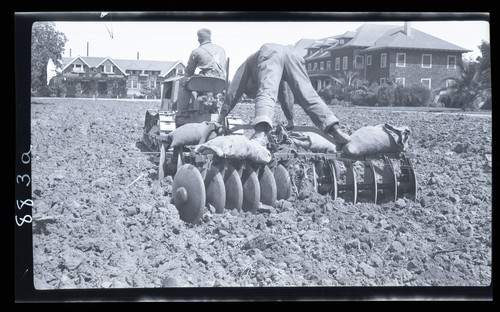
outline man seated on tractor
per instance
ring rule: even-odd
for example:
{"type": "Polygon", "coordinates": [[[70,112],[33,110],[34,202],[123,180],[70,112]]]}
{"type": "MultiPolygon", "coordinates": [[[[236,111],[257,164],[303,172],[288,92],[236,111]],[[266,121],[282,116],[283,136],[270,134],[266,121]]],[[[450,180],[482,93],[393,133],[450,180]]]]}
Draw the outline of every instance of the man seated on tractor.
{"type": "MultiPolygon", "coordinates": [[[[186,78],[181,79],[178,99],[176,107],[180,111],[186,111],[192,95],[192,91],[185,88],[189,78],[195,75],[195,71],[199,69],[198,76],[214,77],[226,80],[226,57],[225,50],[221,47],[211,42],[211,30],[204,28],[197,30],[198,42],[200,43],[199,47],[193,50],[190,54],[185,72],[186,78]]],[[[209,92],[204,94],[211,99],[215,103],[215,99],[210,98],[214,95],[209,92]]],[[[215,107],[217,111],[217,105],[209,105],[215,107]]],[[[215,109],[210,108],[211,112],[215,109]]]]}
{"type": "Polygon", "coordinates": [[[317,127],[333,138],[339,148],[344,145],[350,140],[349,136],[340,130],[339,121],[314,89],[307,74],[304,59],[291,48],[278,44],[266,43],[258,51],[250,55],[247,59],[237,70],[228,89],[226,97],[220,111],[219,122],[222,122],[238,102],[244,92],[248,97],[255,99],[255,117],[253,123],[255,132],[251,138],[259,141],[265,146],[267,135],[271,131],[274,112],[274,107],[277,100],[279,101],[287,119],[289,128],[293,127],[293,106],[294,100],[301,106],[317,127]]]}
{"type": "Polygon", "coordinates": [[[200,70],[199,75],[226,79],[226,57],[225,50],[221,47],[211,42],[211,30],[205,28],[198,30],[197,35],[200,46],[191,52],[185,71],[187,77],[193,76],[198,67],[200,70]]]}

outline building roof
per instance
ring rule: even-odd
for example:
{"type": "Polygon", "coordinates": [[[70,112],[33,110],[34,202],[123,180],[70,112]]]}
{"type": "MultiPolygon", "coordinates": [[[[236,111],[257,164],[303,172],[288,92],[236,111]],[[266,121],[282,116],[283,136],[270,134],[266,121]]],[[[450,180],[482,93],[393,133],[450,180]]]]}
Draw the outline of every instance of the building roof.
{"type": "Polygon", "coordinates": [[[356,32],[354,31],[347,31],[343,34],[332,37],[336,39],[345,38],[353,38],[355,36],[356,32]]]}
{"type": "MultiPolygon", "coordinates": [[[[411,34],[409,37],[404,31],[404,26],[384,25],[365,23],[354,31],[348,31],[343,34],[316,40],[307,49],[315,49],[324,48],[326,43],[330,45],[324,50],[329,51],[351,47],[357,47],[364,48],[364,52],[372,51],[377,49],[396,48],[413,49],[440,50],[462,52],[462,53],[471,51],[413,28],[411,28],[411,34]],[[337,39],[352,38],[346,44],[340,45],[337,39]]],[[[309,60],[326,56],[316,51],[306,57],[309,60]]]]}
{"type": "Polygon", "coordinates": [[[160,71],[160,76],[165,76],[174,68],[180,63],[184,65],[181,61],[165,61],[143,60],[112,59],[108,57],[83,57],[79,56],[74,58],[66,57],[62,57],[63,65],[63,69],[69,65],[79,58],[90,67],[97,67],[103,62],[108,59],[117,66],[124,72],[128,70],[137,70],[160,71]]]}
{"type": "Polygon", "coordinates": [[[468,50],[451,43],[418,30],[414,28],[411,29],[411,34],[409,37],[404,31],[404,27],[396,27],[389,30],[377,39],[373,45],[363,51],[370,51],[383,48],[395,48],[418,49],[441,50],[461,52],[469,52],[472,50],[468,50]]]}
{"type": "MultiPolygon", "coordinates": [[[[370,24],[366,23],[361,26],[356,30],[354,35],[350,41],[345,44],[341,46],[334,47],[330,48],[333,49],[343,47],[354,46],[369,47],[373,45],[376,41],[379,38],[383,35],[389,30],[396,26],[390,25],[386,25],[370,24]]],[[[341,38],[346,38],[345,36],[341,38]]]]}
{"type": "Polygon", "coordinates": [[[298,52],[300,56],[304,57],[307,53],[307,50],[310,45],[316,40],[314,39],[301,39],[294,44],[296,45],[290,46],[293,48],[298,52]]]}
{"type": "Polygon", "coordinates": [[[330,52],[325,50],[318,50],[309,55],[308,55],[303,58],[308,60],[312,59],[317,59],[327,57],[330,55],[330,52]]]}
{"type": "Polygon", "coordinates": [[[308,56],[306,52],[304,55],[304,58],[310,60],[310,59],[327,57],[329,54],[328,49],[338,45],[339,41],[332,36],[328,37],[312,41],[310,45],[306,47],[307,50],[314,49],[318,49],[308,56]]]}

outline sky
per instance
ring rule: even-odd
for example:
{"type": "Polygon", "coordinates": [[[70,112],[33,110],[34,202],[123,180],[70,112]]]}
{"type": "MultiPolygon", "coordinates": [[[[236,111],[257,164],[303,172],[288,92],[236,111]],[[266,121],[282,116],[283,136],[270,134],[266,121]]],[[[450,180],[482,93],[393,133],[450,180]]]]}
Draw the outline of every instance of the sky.
{"type": "MultiPolygon", "coordinates": [[[[139,58],[144,60],[181,61],[186,64],[191,51],[199,45],[196,34],[197,30],[201,28],[209,28],[212,32],[212,42],[223,47],[230,60],[229,79],[250,54],[256,51],[265,43],[277,43],[291,46],[301,39],[318,39],[341,34],[347,31],[353,31],[366,22],[361,21],[349,22],[320,21],[316,22],[290,21],[285,22],[269,21],[262,22],[258,21],[227,21],[213,22],[203,21],[161,22],[139,21],[115,21],[105,17],[101,20],[85,22],[69,22],[55,21],[56,29],[64,33],[68,39],[63,56],[68,57],[87,56],[87,42],[90,56],[107,57],[119,59],[136,59],[139,52],[139,58]]],[[[472,51],[463,55],[474,59],[480,55],[478,48],[482,40],[490,42],[489,22],[482,20],[457,20],[455,21],[411,21],[412,27],[459,46],[472,51]]],[[[401,20],[387,21],[379,22],[368,21],[371,23],[378,23],[401,26],[405,23],[401,20]]]]}

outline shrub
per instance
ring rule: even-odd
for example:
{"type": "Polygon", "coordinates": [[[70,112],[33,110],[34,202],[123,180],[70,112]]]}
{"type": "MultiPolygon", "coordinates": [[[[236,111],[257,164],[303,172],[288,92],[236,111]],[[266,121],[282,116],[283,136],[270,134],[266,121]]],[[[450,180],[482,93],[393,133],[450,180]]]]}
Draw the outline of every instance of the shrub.
{"type": "Polygon", "coordinates": [[[351,102],[353,105],[364,106],[374,106],[377,102],[377,98],[376,93],[371,90],[365,88],[363,89],[359,89],[353,92],[353,93],[350,98],[351,102]]]}
{"type": "Polygon", "coordinates": [[[397,106],[410,106],[411,100],[412,102],[412,97],[411,93],[408,88],[407,88],[402,85],[398,84],[395,89],[394,94],[394,105],[397,106]]]}
{"type": "Polygon", "coordinates": [[[330,103],[333,99],[338,99],[338,95],[340,92],[340,87],[335,85],[336,84],[331,84],[323,88],[318,91],[318,95],[322,98],[325,103],[330,103]]]}
{"type": "Polygon", "coordinates": [[[419,85],[412,85],[407,87],[400,85],[395,86],[394,99],[394,105],[399,106],[428,106],[431,94],[429,90],[425,86],[419,85]]]}
{"type": "Polygon", "coordinates": [[[159,87],[157,88],[143,87],[140,89],[141,95],[140,97],[138,95],[138,98],[147,98],[147,99],[160,98],[161,94],[160,93],[160,89],[159,87]]]}
{"type": "Polygon", "coordinates": [[[395,88],[393,85],[385,84],[385,83],[379,86],[376,94],[377,100],[377,105],[380,106],[394,106],[395,96],[395,88]]]}
{"type": "Polygon", "coordinates": [[[430,90],[426,87],[422,85],[412,85],[408,87],[409,90],[411,94],[411,101],[409,106],[429,106],[429,102],[431,95],[431,94],[430,90]]]}

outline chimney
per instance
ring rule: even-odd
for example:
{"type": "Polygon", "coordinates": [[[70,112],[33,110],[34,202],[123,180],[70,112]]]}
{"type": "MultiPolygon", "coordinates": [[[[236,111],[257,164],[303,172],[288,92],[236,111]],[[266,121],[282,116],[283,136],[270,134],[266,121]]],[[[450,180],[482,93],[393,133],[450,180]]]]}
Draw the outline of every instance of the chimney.
{"type": "Polygon", "coordinates": [[[139,51],[137,51],[137,60],[139,60],[139,51]]]}
{"type": "Polygon", "coordinates": [[[411,22],[405,22],[404,25],[404,33],[408,36],[412,36],[411,31],[411,22]]]}
{"type": "Polygon", "coordinates": [[[87,58],[89,55],[89,42],[87,42],[87,58]]]}

